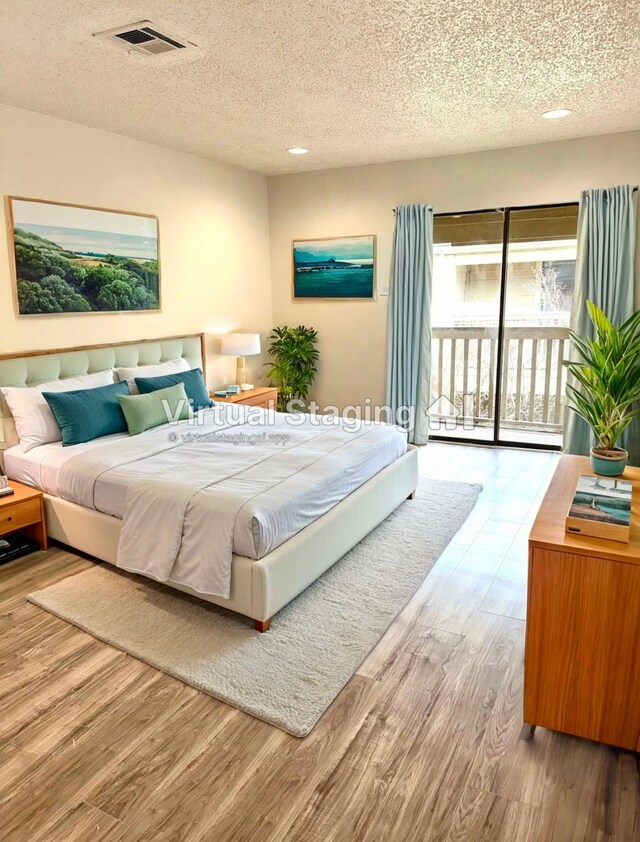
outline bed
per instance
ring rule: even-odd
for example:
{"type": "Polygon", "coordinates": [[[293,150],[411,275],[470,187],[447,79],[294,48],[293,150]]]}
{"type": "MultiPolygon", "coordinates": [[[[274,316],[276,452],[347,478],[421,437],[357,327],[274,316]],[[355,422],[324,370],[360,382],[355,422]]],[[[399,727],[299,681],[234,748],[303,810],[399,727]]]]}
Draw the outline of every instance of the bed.
{"type": "MultiPolygon", "coordinates": [[[[207,503],[229,513],[215,515],[229,533],[230,547],[226,589],[201,586],[201,580],[182,575],[170,578],[131,568],[183,591],[251,618],[260,632],[268,629],[271,618],[412,494],[417,484],[417,453],[392,426],[377,425],[361,428],[356,435],[342,427],[328,433],[304,420],[296,426],[285,415],[255,408],[249,420],[243,413],[247,411],[224,403],[204,412],[196,424],[184,422],[143,434],[137,443],[123,433],[65,449],[59,442],[44,444],[24,454],[20,448],[6,404],[1,401],[3,466],[10,477],[43,490],[49,537],[115,565],[127,506],[131,504],[131,483],[162,474],[176,477],[176,486],[187,467],[190,478],[216,469],[220,478],[206,493],[218,495],[207,503]]],[[[120,366],[142,366],[179,358],[204,369],[204,336],[198,335],[151,341],[0,358],[0,386],[27,386],[120,366]]],[[[217,544],[212,536],[210,544],[192,548],[197,552],[217,544]]],[[[159,509],[157,529],[161,534],[164,519],[159,509]]],[[[214,530],[213,518],[205,527],[214,530]]],[[[212,556],[225,554],[207,549],[212,556]]]]}

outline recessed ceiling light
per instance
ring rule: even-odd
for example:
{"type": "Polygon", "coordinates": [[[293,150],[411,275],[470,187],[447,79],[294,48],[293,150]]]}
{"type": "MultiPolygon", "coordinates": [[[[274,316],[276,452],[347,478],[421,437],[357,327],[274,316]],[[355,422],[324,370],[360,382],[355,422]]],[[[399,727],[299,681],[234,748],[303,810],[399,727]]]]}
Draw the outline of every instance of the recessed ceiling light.
{"type": "Polygon", "coordinates": [[[556,109],[543,112],[541,116],[546,119],[560,119],[568,116],[573,112],[569,109],[556,109]]]}
{"type": "Polygon", "coordinates": [[[303,155],[308,153],[309,151],[308,149],[301,147],[294,147],[286,149],[288,152],[293,155],[303,155]]]}

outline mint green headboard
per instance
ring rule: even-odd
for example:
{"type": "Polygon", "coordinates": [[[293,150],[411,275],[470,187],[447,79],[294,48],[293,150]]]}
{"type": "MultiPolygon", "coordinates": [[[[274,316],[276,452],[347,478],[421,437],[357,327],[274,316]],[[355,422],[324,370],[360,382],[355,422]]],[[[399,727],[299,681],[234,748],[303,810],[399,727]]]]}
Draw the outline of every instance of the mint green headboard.
{"type": "MultiPolygon", "coordinates": [[[[51,352],[44,351],[20,356],[6,355],[0,358],[0,386],[34,386],[44,382],[78,376],[120,366],[148,365],[183,357],[193,367],[205,368],[203,334],[188,336],[126,343],[110,346],[101,345],[51,352]]],[[[13,420],[3,397],[0,392],[0,451],[18,443],[13,420]]]]}

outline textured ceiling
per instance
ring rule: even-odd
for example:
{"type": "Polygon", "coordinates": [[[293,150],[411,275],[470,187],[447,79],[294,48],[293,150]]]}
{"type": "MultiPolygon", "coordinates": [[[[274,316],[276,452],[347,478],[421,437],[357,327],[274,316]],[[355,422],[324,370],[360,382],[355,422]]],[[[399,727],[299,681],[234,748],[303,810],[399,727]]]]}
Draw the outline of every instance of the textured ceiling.
{"type": "Polygon", "coordinates": [[[4,0],[0,9],[0,101],[269,173],[291,172],[504,147],[640,128],[640,2],[633,0],[283,0],[4,0]],[[93,32],[145,19],[200,46],[199,51],[156,58],[132,57],[90,37],[93,32]],[[574,109],[571,117],[557,122],[540,119],[540,112],[560,106],[574,109]],[[284,150],[297,144],[311,148],[310,155],[294,158],[284,150]]]}

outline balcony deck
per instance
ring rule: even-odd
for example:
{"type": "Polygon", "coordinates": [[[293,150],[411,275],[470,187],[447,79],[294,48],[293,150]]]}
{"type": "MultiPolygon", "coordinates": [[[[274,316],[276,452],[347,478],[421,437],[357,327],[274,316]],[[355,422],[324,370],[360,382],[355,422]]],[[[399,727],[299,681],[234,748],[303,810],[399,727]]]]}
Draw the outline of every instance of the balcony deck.
{"type": "MultiPolygon", "coordinates": [[[[562,442],[562,420],[566,378],[563,360],[568,349],[569,329],[564,327],[519,326],[505,328],[502,378],[500,392],[501,441],[524,444],[560,447],[562,442]]],[[[432,329],[432,406],[430,412],[430,432],[455,439],[465,438],[488,442],[493,440],[493,421],[496,385],[497,343],[497,327],[443,327],[432,329]]]]}

